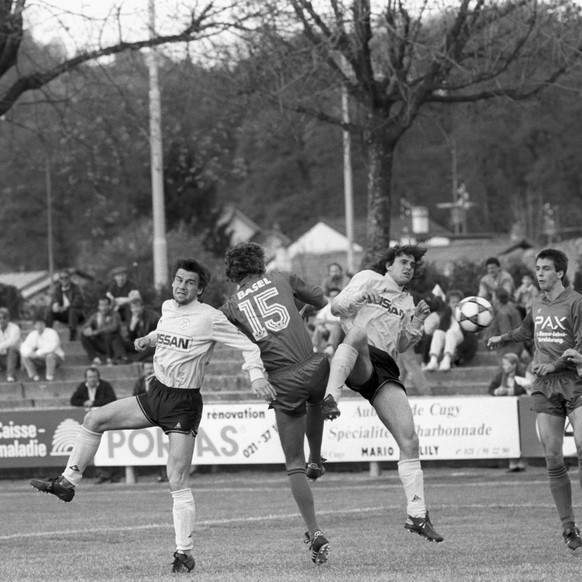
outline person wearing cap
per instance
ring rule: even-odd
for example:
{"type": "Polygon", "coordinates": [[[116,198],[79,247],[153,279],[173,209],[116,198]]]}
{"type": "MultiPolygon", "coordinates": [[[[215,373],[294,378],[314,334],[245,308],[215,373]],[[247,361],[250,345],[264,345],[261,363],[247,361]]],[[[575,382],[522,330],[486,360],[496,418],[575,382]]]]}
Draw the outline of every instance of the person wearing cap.
{"type": "Polygon", "coordinates": [[[71,281],[71,275],[68,270],[62,269],[58,275],[58,281],[55,285],[50,306],[47,310],[46,317],[46,323],[48,327],[53,327],[54,321],[58,321],[67,324],[69,328],[69,340],[73,341],[77,339],[77,333],[78,325],[83,322],[85,318],[84,305],[84,298],[80,287],[71,281]]]}
{"type": "Polygon", "coordinates": [[[136,283],[128,278],[128,272],[126,267],[121,266],[116,268],[111,272],[113,279],[106,291],[106,295],[111,300],[114,310],[118,312],[122,323],[128,322],[131,316],[129,304],[130,300],[130,293],[134,290],[139,296],[140,292],[136,283]]]}

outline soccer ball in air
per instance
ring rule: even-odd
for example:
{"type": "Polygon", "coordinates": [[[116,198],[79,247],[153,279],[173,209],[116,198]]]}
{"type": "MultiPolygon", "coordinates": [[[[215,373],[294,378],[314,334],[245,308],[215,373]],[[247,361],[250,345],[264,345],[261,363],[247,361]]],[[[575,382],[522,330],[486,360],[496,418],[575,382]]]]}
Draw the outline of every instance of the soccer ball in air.
{"type": "Polygon", "coordinates": [[[475,296],[469,296],[460,301],[455,310],[455,316],[461,327],[464,331],[471,332],[477,332],[489,326],[493,318],[493,308],[490,302],[483,298],[475,296]]]}

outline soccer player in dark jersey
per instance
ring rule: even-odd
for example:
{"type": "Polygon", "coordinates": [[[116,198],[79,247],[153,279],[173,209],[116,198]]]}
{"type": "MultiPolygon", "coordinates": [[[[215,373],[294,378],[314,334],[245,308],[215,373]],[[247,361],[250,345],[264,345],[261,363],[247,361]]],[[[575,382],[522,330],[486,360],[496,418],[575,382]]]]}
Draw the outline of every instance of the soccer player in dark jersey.
{"type": "Polygon", "coordinates": [[[313,496],[307,478],[315,479],[323,475],[324,470],[321,457],[323,422],[320,405],[324,395],[329,369],[328,357],[324,354],[314,353],[310,336],[298,309],[297,302],[308,304],[320,309],[327,303],[320,288],[308,285],[293,274],[277,272],[266,274],[264,248],[256,243],[240,243],[226,253],[226,277],[237,285],[237,291],[221,308],[228,319],[258,345],[265,368],[269,375],[269,381],[276,391],[276,397],[268,400],[275,413],[279,436],[283,450],[291,491],[307,527],[306,541],[309,545],[313,562],[320,564],[328,560],[329,543],[320,529],[316,519],[313,496]],[[307,470],[304,449],[305,435],[309,443],[310,455],[307,470]]]}
{"type": "MultiPolygon", "coordinates": [[[[540,295],[533,299],[531,309],[521,326],[501,335],[491,337],[488,341],[488,348],[496,349],[509,342],[520,342],[533,340],[535,348],[532,370],[536,376],[532,386],[532,395],[540,438],[546,461],[550,488],[563,529],[563,537],[568,548],[577,554],[582,554],[582,539],[573,513],[571,484],[563,456],[563,440],[566,417],[570,420],[574,433],[578,458],[582,461],[582,377],[577,373],[575,353],[582,350],[582,296],[570,288],[565,288],[564,284],[568,263],[567,256],[561,251],[554,249],[544,249],[536,256],[536,275],[540,289],[540,295]]],[[[579,477],[582,484],[582,468],[579,468],[579,477]]]]}

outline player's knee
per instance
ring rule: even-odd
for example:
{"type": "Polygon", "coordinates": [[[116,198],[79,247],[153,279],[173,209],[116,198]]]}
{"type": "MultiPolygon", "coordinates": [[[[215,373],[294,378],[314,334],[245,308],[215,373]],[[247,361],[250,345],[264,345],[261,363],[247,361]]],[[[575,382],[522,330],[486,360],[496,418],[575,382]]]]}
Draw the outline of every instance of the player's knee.
{"type": "Polygon", "coordinates": [[[103,421],[100,414],[98,410],[91,410],[84,416],[83,426],[90,431],[98,433],[103,432],[103,421]]]}
{"type": "Polygon", "coordinates": [[[286,455],[285,462],[286,469],[287,471],[295,469],[305,468],[306,462],[304,453],[298,453],[294,455],[286,455]]]}
{"type": "Polygon", "coordinates": [[[368,337],[366,332],[363,328],[355,326],[349,330],[342,342],[349,345],[358,350],[365,346],[367,346],[368,342],[368,337]]]}
{"type": "Polygon", "coordinates": [[[562,466],[564,463],[563,451],[559,448],[548,448],[546,447],[544,451],[545,456],[546,464],[548,468],[552,468],[562,466]]]}
{"type": "Polygon", "coordinates": [[[188,486],[189,478],[189,466],[187,469],[172,467],[167,467],[167,474],[169,487],[171,491],[175,491],[184,489],[188,486]]]}
{"type": "Polygon", "coordinates": [[[415,432],[402,438],[399,447],[404,455],[409,458],[417,458],[419,454],[419,438],[415,432]]]}

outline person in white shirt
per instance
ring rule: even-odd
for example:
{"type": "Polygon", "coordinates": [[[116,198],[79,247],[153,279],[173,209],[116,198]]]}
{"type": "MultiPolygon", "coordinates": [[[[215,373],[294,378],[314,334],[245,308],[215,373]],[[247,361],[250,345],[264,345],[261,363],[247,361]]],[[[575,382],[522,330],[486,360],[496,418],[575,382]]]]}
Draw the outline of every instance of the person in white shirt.
{"type": "Polygon", "coordinates": [[[312,336],[312,342],[314,347],[314,351],[323,352],[331,358],[341,341],[344,335],[341,325],[341,319],[331,313],[331,300],[337,296],[340,291],[337,287],[329,290],[329,303],[316,313],[313,323],[315,327],[312,336]]]}
{"type": "Polygon", "coordinates": [[[195,442],[202,414],[202,397],[200,393],[208,363],[217,342],[241,351],[244,360],[243,369],[249,372],[252,390],[268,402],[276,398],[276,392],[265,378],[259,347],[253,343],[229,321],[221,311],[198,301],[210,280],[210,270],[193,259],[180,259],[176,264],[172,286],[173,299],[163,302],[162,314],[155,331],[135,340],[135,348],[140,351],[155,345],[154,376],[150,380],[148,391],[137,396],[127,397],[90,411],[85,417],[78,439],[61,476],[49,479],[31,479],[30,484],[41,492],[53,494],[65,503],[71,501],[87,467],[92,461],[98,449],[103,433],[108,430],[135,429],[158,426],[169,436],[167,475],[173,502],[173,518],[176,547],[172,569],[172,573],[191,572],[196,564],[192,554],[195,513],[194,497],[188,483],[195,442]]]}
{"type": "Polygon", "coordinates": [[[10,321],[10,313],[8,309],[4,307],[0,307],[0,369],[6,369],[7,374],[6,378],[7,382],[14,382],[19,359],[19,351],[18,346],[21,336],[21,331],[19,326],[15,323],[10,321]]]}
{"type": "Polygon", "coordinates": [[[54,329],[47,327],[45,321],[41,318],[36,318],[33,325],[34,329],[28,335],[22,344],[20,350],[22,358],[22,363],[27,373],[29,378],[38,382],[40,378],[37,371],[38,367],[46,367],[46,381],[54,381],[56,368],[63,362],[65,355],[60,342],[60,338],[58,334],[54,329]]]}

